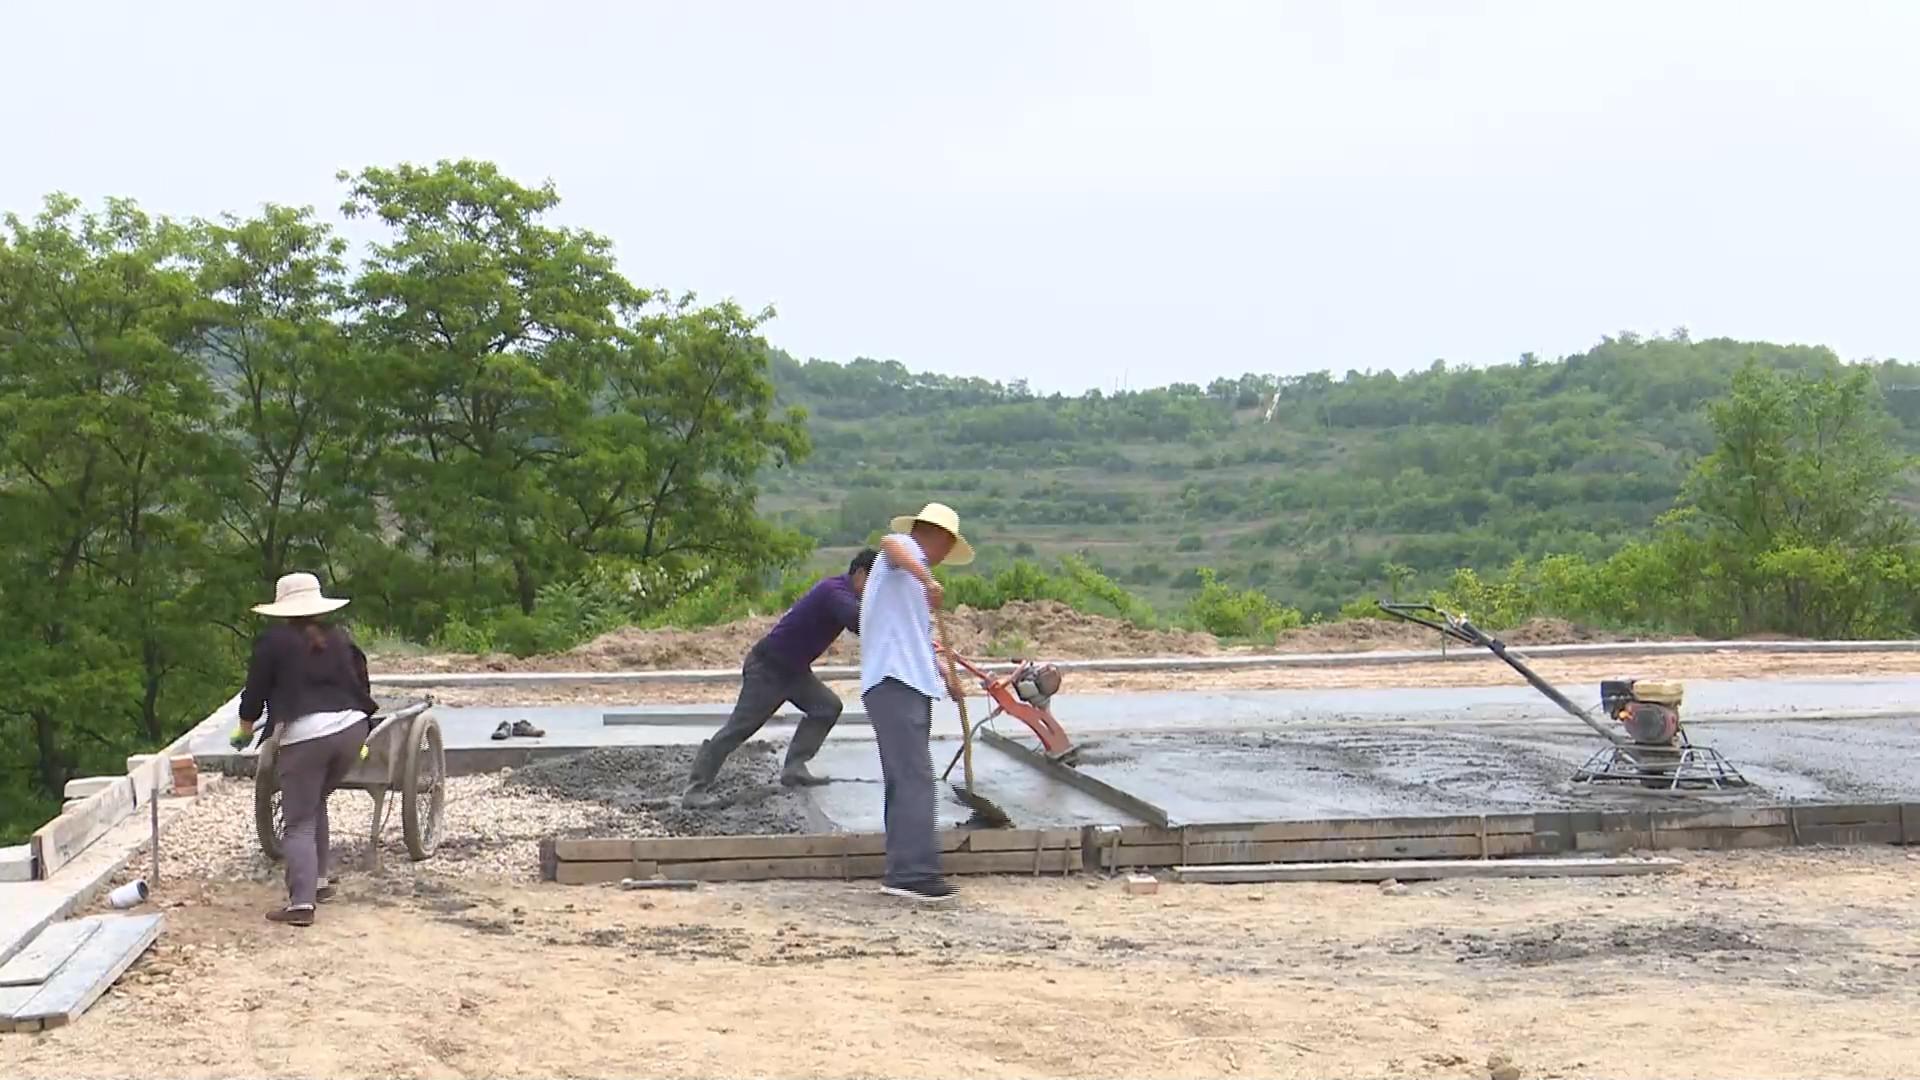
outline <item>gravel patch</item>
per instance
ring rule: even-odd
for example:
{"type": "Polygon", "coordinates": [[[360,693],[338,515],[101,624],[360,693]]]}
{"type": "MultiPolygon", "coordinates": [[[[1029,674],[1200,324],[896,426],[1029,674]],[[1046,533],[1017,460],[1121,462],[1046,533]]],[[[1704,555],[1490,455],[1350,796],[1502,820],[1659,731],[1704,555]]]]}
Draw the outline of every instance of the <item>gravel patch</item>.
{"type": "MultiPolygon", "coordinates": [[[[509,786],[507,772],[449,779],[439,845],[435,855],[424,863],[413,863],[404,848],[398,793],[393,793],[380,837],[383,874],[410,876],[417,870],[462,877],[527,880],[538,879],[538,842],[546,836],[658,836],[662,830],[649,813],[575,799],[555,798],[525,786],[509,786]]],[[[162,877],[265,881],[279,878],[283,870],[261,852],[255,830],[252,782],[229,779],[209,789],[170,823],[162,838],[162,877]]],[[[330,845],[337,868],[358,873],[365,865],[374,804],[368,793],[343,789],[329,799],[330,845]]]]}
{"type": "MultiPolygon", "coordinates": [[[[505,781],[505,789],[537,793],[552,798],[598,808],[601,813],[648,814],[661,835],[690,836],[788,834],[808,830],[807,804],[798,792],[779,786],[778,777],[784,746],[756,742],[746,744],[729,757],[714,788],[715,806],[689,810],[679,805],[696,748],[685,746],[599,748],[567,757],[535,761],[512,772],[505,781]]],[[[608,830],[600,835],[626,835],[608,830]]]]}

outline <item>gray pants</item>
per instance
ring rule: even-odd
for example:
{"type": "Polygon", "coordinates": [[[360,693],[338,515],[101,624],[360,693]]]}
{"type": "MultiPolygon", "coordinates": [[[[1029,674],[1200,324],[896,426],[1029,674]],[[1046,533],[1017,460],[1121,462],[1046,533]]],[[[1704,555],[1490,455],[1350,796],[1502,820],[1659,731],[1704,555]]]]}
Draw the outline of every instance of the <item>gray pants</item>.
{"type": "Polygon", "coordinates": [[[884,779],[885,859],[884,882],[893,885],[909,885],[940,877],[939,848],[936,833],[936,794],[930,752],[931,698],[890,677],[865,692],[863,699],[876,737],[884,779]]]}
{"type": "Polygon", "coordinates": [[[369,729],[364,723],[356,723],[343,730],[324,737],[280,746],[275,755],[275,775],[282,794],[285,872],[290,907],[314,906],[318,880],[330,870],[327,800],[354,764],[369,729]]]}
{"type": "Polygon", "coordinates": [[[817,754],[844,709],[841,701],[808,667],[795,671],[769,655],[763,644],[756,644],[743,662],[741,689],[732,713],[717,734],[710,739],[705,754],[715,772],[722,761],[761,729],[782,705],[790,702],[804,713],[790,741],[785,759],[787,767],[805,763],[817,754]]]}

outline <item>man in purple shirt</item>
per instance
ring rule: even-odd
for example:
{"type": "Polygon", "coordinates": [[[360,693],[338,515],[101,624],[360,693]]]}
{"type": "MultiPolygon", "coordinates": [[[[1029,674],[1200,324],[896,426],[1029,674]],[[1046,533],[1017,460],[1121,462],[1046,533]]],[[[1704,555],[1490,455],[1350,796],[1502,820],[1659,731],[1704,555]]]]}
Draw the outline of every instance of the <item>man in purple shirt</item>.
{"type": "Polygon", "coordinates": [[[712,787],[726,758],[764,725],[784,703],[792,702],[804,715],[790,741],[780,779],[787,786],[825,784],[808,770],[807,763],[820,749],[843,709],[842,701],[812,673],[811,666],[833,643],[843,630],[858,634],[860,598],[877,553],[869,547],[853,557],[846,574],[825,578],[810,589],[749,652],[743,665],[741,691],[731,715],[716,735],[703,742],[695,756],[683,805],[694,808],[712,803],[712,787]]]}

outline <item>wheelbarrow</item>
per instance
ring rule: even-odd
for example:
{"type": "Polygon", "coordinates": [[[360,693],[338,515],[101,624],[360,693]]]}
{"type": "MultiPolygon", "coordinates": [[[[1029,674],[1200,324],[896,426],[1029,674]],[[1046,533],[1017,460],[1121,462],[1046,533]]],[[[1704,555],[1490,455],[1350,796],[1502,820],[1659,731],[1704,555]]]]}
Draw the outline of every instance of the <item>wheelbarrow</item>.
{"type": "MultiPolygon", "coordinates": [[[[371,867],[378,867],[381,834],[389,807],[388,794],[398,787],[405,845],[414,862],[430,858],[437,846],[445,801],[447,766],[443,735],[437,720],[427,714],[432,699],[405,707],[385,717],[376,717],[359,759],[337,788],[367,791],[375,802],[368,859],[371,867]]],[[[256,827],[261,848],[274,861],[283,858],[284,817],[274,765],[278,747],[278,735],[261,746],[254,775],[256,827]]]]}

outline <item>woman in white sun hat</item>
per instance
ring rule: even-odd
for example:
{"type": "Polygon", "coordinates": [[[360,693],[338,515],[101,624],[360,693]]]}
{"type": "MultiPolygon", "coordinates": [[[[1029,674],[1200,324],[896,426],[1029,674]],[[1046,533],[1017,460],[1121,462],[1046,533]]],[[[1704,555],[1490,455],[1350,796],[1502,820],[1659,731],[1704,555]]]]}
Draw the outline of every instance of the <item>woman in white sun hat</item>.
{"type": "Polygon", "coordinates": [[[367,721],[379,709],[371,695],[366,657],[343,628],[325,623],[321,617],[345,606],[349,600],[325,596],[315,575],[293,572],[278,579],[274,602],[253,607],[255,613],[283,620],[269,627],[257,640],[239,706],[242,739],[249,739],[264,710],[266,721],[263,738],[278,737],[274,772],[281,791],[288,904],[267,914],[269,921],[298,926],[313,925],[316,903],[330,899],[327,800],[356,760],[369,730],[367,721]]]}

